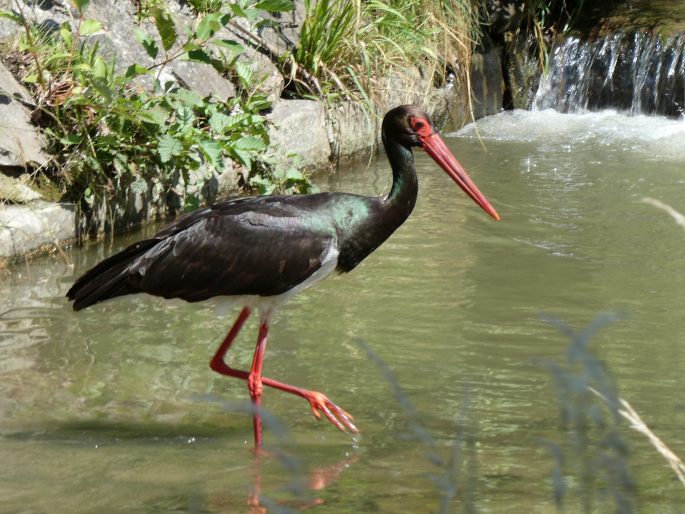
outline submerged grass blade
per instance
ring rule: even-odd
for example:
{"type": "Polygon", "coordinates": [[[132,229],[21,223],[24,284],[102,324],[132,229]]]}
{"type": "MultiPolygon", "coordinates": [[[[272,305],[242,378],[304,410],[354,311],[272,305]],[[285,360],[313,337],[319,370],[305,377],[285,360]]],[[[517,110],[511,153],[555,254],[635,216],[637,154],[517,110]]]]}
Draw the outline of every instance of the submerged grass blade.
{"type": "MultiPolygon", "coordinates": [[[[685,486],[685,465],[681,459],[655,434],[651,430],[634,409],[625,399],[619,397],[620,407],[618,410],[622,417],[630,423],[630,427],[646,436],[659,453],[664,457],[676,475],[683,486],[685,486]]],[[[589,390],[607,404],[611,406],[611,402],[605,396],[595,389],[590,386],[589,390]]]]}
{"type": "Polygon", "coordinates": [[[668,213],[675,221],[679,225],[685,229],[685,215],[682,214],[669,205],[662,202],[656,199],[648,197],[645,197],[641,200],[645,203],[648,203],[668,213]]]}

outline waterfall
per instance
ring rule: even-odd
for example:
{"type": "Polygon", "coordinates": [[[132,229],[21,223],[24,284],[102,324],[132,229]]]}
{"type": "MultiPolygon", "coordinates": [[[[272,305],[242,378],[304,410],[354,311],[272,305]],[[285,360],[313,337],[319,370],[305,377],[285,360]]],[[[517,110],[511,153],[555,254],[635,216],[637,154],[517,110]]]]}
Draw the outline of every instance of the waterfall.
{"type": "Polygon", "coordinates": [[[537,110],[552,108],[562,112],[572,112],[610,108],[635,114],[658,114],[673,117],[682,116],[685,112],[685,34],[676,35],[666,40],[644,32],[616,33],[591,41],[584,41],[572,36],[556,44],[550,55],[547,74],[542,77],[531,108],[537,110]]]}

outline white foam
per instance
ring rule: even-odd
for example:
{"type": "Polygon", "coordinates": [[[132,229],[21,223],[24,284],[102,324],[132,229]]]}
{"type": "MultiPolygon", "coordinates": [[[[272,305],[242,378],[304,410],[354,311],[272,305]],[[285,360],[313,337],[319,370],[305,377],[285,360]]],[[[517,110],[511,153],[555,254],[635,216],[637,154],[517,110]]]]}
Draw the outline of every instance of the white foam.
{"type": "Polygon", "coordinates": [[[617,146],[624,150],[641,154],[645,157],[657,160],[685,161],[685,120],[681,119],[676,120],[658,116],[628,115],[612,110],[574,114],[563,114],[551,109],[539,111],[514,110],[483,118],[466,126],[457,132],[447,135],[462,138],[480,138],[484,140],[537,142],[547,144],[552,142],[557,144],[589,142],[595,144],[617,146]]]}

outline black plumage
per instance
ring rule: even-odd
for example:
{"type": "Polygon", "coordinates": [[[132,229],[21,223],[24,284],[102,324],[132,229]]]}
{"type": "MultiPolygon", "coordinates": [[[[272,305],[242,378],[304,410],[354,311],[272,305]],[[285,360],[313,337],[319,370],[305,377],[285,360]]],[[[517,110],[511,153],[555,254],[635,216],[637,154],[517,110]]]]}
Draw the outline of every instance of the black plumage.
{"type": "Polygon", "coordinates": [[[269,291],[276,293],[285,291],[314,272],[320,265],[320,256],[328,238],[317,238],[318,234],[300,230],[299,236],[290,247],[287,262],[279,255],[284,240],[283,231],[295,218],[282,216],[282,208],[277,216],[266,216],[260,212],[267,200],[270,208],[279,207],[276,198],[253,199],[229,202],[188,214],[166,227],[152,238],[134,244],[99,264],[77,281],[67,294],[68,298],[74,300],[74,308],[78,310],[107,299],[131,293],[144,292],[168,298],[178,297],[190,301],[200,301],[218,295],[230,295],[263,294],[269,291]]]}

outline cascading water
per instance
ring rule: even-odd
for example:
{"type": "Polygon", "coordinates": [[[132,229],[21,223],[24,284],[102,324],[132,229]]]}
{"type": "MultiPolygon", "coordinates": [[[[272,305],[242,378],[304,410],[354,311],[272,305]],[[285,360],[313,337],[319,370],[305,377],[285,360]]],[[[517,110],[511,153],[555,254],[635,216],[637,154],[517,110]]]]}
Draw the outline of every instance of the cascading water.
{"type": "Polygon", "coordinates": [[[676,35],[664,41],[660,37],[642,32],[628,33],[615,33],[593,41],[583,41],[573,37],[568,38],[556,46],[551,52],[548,73],[541,78],[539,87],[531,108],[537,110],[552,108],[561,112],[573,112],[610,108],[637,114],[658,114],[673,117],[682,116],[685,112],[685,34],[676,35]]]}

